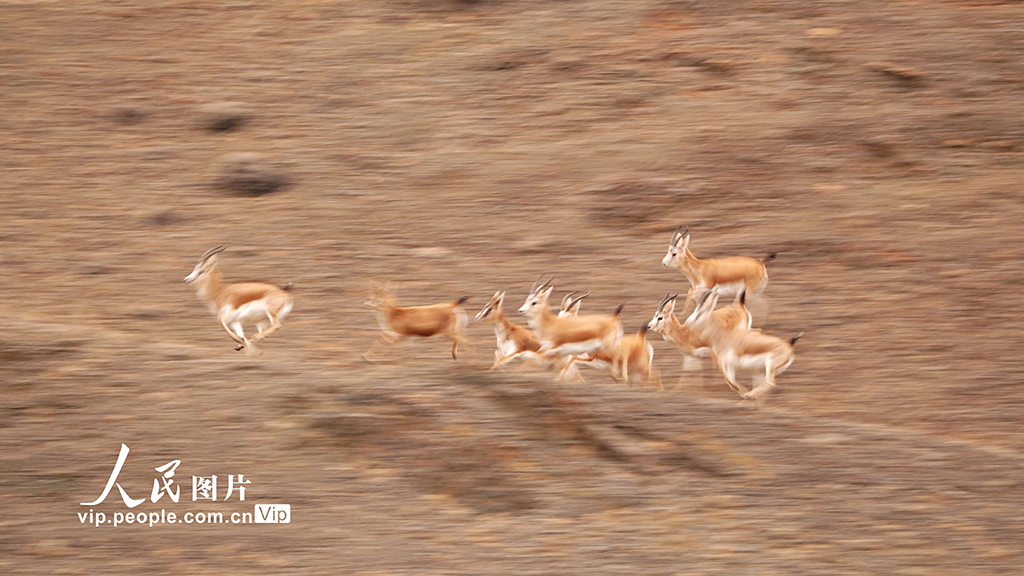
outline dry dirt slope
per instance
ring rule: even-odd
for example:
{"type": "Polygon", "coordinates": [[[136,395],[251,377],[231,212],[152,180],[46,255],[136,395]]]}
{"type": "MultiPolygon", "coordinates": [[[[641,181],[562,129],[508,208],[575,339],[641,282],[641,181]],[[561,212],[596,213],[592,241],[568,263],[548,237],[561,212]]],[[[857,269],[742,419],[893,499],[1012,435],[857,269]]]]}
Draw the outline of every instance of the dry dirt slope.
{"type": "MultiPolygon", "coordinates": [[[[453,573],[962,574],[1014,574],[1022,563],[1021,504],[1021,172],[1024,147],[1021,4],[999,2],[591,2],[150,2],[0,2],[0,203],[2,418],[0,565],[6,573],[117,573],[167,567],[183,573],[453,573]],[[371,278],[397,280],[403,300],[429,301],[471,294],[474,307],[500,287],[514,304],[539,272],[553,272],[559,288],[593,290],[586,309],[599,312],[625,301],[628,330],[647,319],[663,293],[686,288],[682,277],[657,265],[672,228],[689,223],[698,256],[778,252],[767,298],[753,304],[758,325],[777,335],[806,331],[795,363],[761,411],[737,410],[725,386],[709,370],[664,393],[632,391],[594,373],[585,385],[554,384],[545,374],[486,375],[491,334],[473,325],[477,362],[452,364],[441,341],[403,345],[381,366],[356,360],[373,336],[372,320],[361,304],[371,278]],[[121,441],[133,447],[122,483],[132,495],[148,493],[155,466],[181,458],[179,476],[246,473],[253,501],[291,503],[295,520],[288,526],[83,527],[74,515],[105,479],[121,441]],[[239,357],[181,280],[201,252],[222,241],[232,245],[222,258],[226,276],[296,282],[297,311],[257,358],[239,357]],[[289,183],[266,197],[237,196],[217,186],[228,157],[258,153],[289,183]],[[210,116],[239,110],[239,125],[213,131],[210,116]]],[[[679,378],[678,354],[659,341],[656,354],[669,383],[679,378]]]]}

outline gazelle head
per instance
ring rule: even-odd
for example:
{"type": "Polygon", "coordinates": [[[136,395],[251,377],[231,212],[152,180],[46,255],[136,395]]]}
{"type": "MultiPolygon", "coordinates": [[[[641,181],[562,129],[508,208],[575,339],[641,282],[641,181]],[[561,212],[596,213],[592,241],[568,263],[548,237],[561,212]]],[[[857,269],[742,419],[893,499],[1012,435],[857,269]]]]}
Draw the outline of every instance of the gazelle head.
{"type": "Polygon", "coordinates": [[[694,310],[684,323],[685,325],[699,330],[705,327],[711,319],[711,313],[714,311],[719,299],[719,294],[712,290],[706,290],[701,296],[698,301],[694,310]]]}
{"type": "Polygon", "coordinates": [[[529,294],[524,303],[518,311],[519,314],[529,316],[537,314],[537,310],[543,310],[547,303],[553,289],[551,285],[553,278],[549,279],[541,285],[541,280],[544,275],[543,273],[533,285],[529,294]]]}
{"type": "Polygon", "coordinates": [[[581,296],[574,298],[572,297],[579,291],[574,291],[567,294],[562,300],[558,317],[575,317],[578,315],[581,305],[582,300],[592,294],[589,292],[581,296]]]}
{"type": "Polygon", "coordinates": [[[656,313],[650,322],[646,325],[648,329],[660,333],[665,331],[667,319],[673,314],[676,299],[678,295],[670,295],[666,294],[665,298],[660,302],[656,313]]]}
{"type": "Polygon", "coordinates": [[[680,233],[680,225],[674,232],[667,252],[662,261],[663,267],[678,267],[677,261],[684,257],[690,238],[688,234],[688,226],[680,233]]]}
{"type": "Polygon", "coordinates": [[[393,307],[395,300],[391,293],[389,284],[374,283],[371,287],[369,296],[364,305],[374,309],[381,310],[393,307]]]}
{"type": "Polygon", "coordinates": [[[207,251],[201,258],[191,273],[182,280],[190,284],[195,282],[209,273],[217,267],[217,254],[225,250],[227,246],[223,244],[207,251]]]}
{"type": "Polygon", "coordinates": [[[495,311],[503,309],[502,308],[505,292],[503,291],[497,291],[488,303],[476,314],[475,319],[479,321],[489,318],[495,311]]]}

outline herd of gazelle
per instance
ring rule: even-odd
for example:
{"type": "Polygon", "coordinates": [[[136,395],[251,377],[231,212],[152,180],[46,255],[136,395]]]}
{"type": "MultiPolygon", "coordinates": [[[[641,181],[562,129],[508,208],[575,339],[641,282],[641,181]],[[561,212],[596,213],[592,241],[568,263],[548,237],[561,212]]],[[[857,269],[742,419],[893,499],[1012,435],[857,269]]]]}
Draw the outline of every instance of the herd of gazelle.
{"type": "MultiPolygon", "coordinates": [[[[648,381],[662,389],[659,371],[653,365],[653,347],[646,337],[648,331],[655,331],[681,351],[688,363],[700,358],[713,358],[731,388],[745,399],[756,399],[775,386],[775,378],[795,360],[794,344],[802,333],[786,341],[752,328],[752,318],[745,305],[746,296],[764,290],[768,280],[764,263],[775,257],[774,253],[761,260],[745,257],[698,259],[689,249],[689,231],[676,229],[662,264],[680,270],[691,284],[682,310],[695,300],[695,309],[682,323],[674,314],[677,294],[663,297],[652,320],[642,325],[636,334],[624,335],[620,319],[621,305],[610,315],[579,315],[582,300],[591,294],[566,294],[557,313],[549,305],[553,279],[538,278],[518,312],[527,318],[528,328],[513,323],[503,312],[505,292],[497,291],[475,318],[493,324],[497,343],[492,371],[517,358],[558,370],[558,378],[582,379],[577,368],[585,366],[608,369],[612,376],[627,383],[637,379],[641,387],[648,381]],[[736,381],[736,369],[752,370],[755,379],[749,391],[736,381]],[[720,297],[733,297],[733,303],[716,309],[720,297]]],[[[255,351],[254,345],[281,327],[281,322],[292,309],[293,299],[288,288],[261,282],[223,284],[217,264],[217,255],[226,248],[222,245],[207,251],[184,281],[195,285],[199,297],[207,303],[239,350],[255,351]],[[254,324],[258,331],[251,339],[245,335],[243,324],[254,324]]],[[[464,333],[468,318],[461,306],[469,297],[452,302],[423,306],[398,306],[386,286],[377,286],[366,303],[376,312],[381,333],[362,357],[368,360],[380,346],[393,344],[404,338],[443,335],[452,340],[452,357],[457,359],[458,345],[468,343],[464,333]]]]}

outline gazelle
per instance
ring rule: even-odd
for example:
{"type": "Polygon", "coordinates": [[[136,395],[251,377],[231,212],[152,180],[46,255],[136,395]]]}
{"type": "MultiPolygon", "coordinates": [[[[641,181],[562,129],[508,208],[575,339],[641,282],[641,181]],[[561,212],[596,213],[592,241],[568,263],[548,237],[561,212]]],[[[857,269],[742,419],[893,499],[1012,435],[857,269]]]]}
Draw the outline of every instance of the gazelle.
{"type": "MultiPolygon", "coordinates": [[[[712,356],[710,345],[706,338],[697,330],[685,323],[680,323],[674,313],[677,295],[666,295],[659,304],[657,311],[648,325],[649,329],[662,334],[663,339],[673,344],[684,354],[683,372],[700,366],[699,358],[712,356]]],[[[711,321],[724,330],[743,329],[751,329],[752,318],[745,306],[745,291],[742,291],[734,304],[712,311],[711,321]]],[[[711,292],[706,292],[697,305],[703,304],[711,292]]]]}
{"type": "Polygon", "coordinates": [[[468,320],[460,305],[470,298],[465,296],[454,302],[423,306],[399,307],[386,286],[378,286],[373,289],[366,305],[375,310],[381,331],[380,335],[361,357],[368,361],[373,361],[369,356],[381,343],[391,345],[409,336],[430,337],[441,334],[453,340],[451,356],[457,360],[457,348],[460,343],[467,343],[464,330],[468,320]]]}
{"type": "MultiPolygon", "coordinates": [[[[538,354],[543,357],[570,356],[595,353],[600,350],[613,354],[616,346],[623,333],[618,316],[623,306],[618,307],[612,315],[588,315],[573,317],[559,317],[551,311],[548,302],[553,288],[550,279],[541,286],[539,278],[534,284],[519,313],[528,317],[531,326],[541,344],[538,354]]],[[[567,362],[558,375],[559,379],[572,364],[567,362]]]]}
{"type": "Polygon", "coordinates": [[[218,266],[217,255],[227,249],[224,244],[206,251],[193,271],[182,281],[194,285],[200,299],[206,301],[211,311],[216,314],[221,326],[237,344],[235,350],[255,351],[254,343],[262,340],[282,326],[281,322],[293,308],[293,296],[287,292],[291,287],[290,283],[283,288],[265,282],[252,282],[224,284],[218,266]],[[245,336],[243,323],[256,324],[257,332],[251,340],[245,336]]]}
{"type": "MultiPolygon", "coordinates": [[[[572,365],[566,369],[582,381],[582,377],[578,373],[578,367],[591,367],[599,369],[608,369],[611,376],[617,380],[622,373],[622,380],[631,385],[628,375],[629,366],[640,376],[640,385],[654,377],[660,390],[662,389],[660,374],[655,368],[652,372],[653,346],[646,341],[647,324],[644,324],[636,335],[624,335],[613,353],[602,351],[590,354],[577,355],[567,361],[572,365]]],[[[578,317],[582,300],[590,296],[590,292],[578,297],[572,298],[578,291],[574,291],[563,297],[558,317],[578,317]]]]}
{"type": "Polygon", "coordinates": [[[631,385],[630,372],[637,374],[641,390],[644,383],[653,380],[659,390],[663,389],[659,370],[653,366],[653,345],[645,339],[649,327],[646,323],[641,326],[636,334],[625,335],[621,338],[614,352],[610,354],[604,350],[600,350],[591,355],[580,355],[573,357],[569,361],[573,369],[580,365],[598,368],[607,368],[612,377],[631,385]]]}
{"type": "Polygon", "coordinates": [[[515,324],[508,319],[503,310],[503,303],[505,292],[499,290],[475,317],[477,321],[487,321],[493,324],[497,341],[496,360],[490,369],[493,370],[502,366],[509,361],[517,357],[536,358],[540,344],[533,332],[526,328],[515,324]]]}
{"type": "Polygon", "coordinates": [[[690,238],[687,227],[682,233],[679,226],[673,234],[668,251],[662,261],[663,266],[676,268],[684,274],[691,284],[683,309],[687,307],[696,294],[709,290],[722,295],[735,296],[742,290],[746,290],[749,294],[756,294],[764,289],[768,280],[765,263],[775,258],[776,253],[769,253],[765,258],[758,260],[747,257],[735,257],[699,259],[688,249],[690,238]]]}
{"type": "Polygon", "coordinates": [[[775,386],[775,378],[789,367],[795,358],[794,344],[803,334],[802,332],[792,337],[788,342],[777,337],[764,334],[757,330],[735,329],[728,329],[714,321],[712,312],[719,296],[714,294],[700,302],[692,315],[687,319],[686,324],[698,332],[709,344],[721,371],[727,382],[743,399],[754,400],[775,386]],[[764,370],[764,381],[747,391],[738,384],[735,377],[736,369],[764,370]]]}
{"type": "Polygon", "coordinates": [[[579,291],[573,291],[564,296],[561,303],[560,309],[557,315],[559,317],[574,317],[578,316],[581,305],[583,299],[590,296],[590,292],[575,298],[572,297],[579,291]]]}

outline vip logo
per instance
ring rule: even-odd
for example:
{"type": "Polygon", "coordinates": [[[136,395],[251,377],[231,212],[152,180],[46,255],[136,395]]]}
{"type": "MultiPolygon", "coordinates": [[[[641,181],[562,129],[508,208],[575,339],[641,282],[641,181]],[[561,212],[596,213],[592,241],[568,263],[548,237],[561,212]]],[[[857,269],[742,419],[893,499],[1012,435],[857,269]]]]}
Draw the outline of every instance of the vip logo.
{"type": "Polygon", "coordinates": [[[284,504],[255,504],[255,523],[290,523],[290,505],[284,504]]]}

